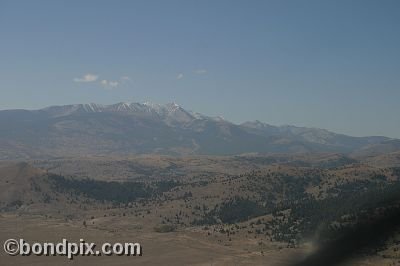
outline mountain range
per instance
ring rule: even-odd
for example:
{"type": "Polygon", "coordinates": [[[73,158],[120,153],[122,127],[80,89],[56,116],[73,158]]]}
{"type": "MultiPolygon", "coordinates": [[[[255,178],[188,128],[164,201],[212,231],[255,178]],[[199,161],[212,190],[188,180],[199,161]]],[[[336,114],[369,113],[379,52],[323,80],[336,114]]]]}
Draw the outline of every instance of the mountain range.
{"type": "Polygon", "coordinates": [[[400,140],[380,136],[362,137],[354,137],[335,133],[322,129],[291,126],[274,126],[258,121],[236,124],[219,117],[212,117],[189,111],[174,103],[164,104],[147,103],[119,103],[111,105],[89,104],[80,104],[60,106],[53,106],[37,110],[0,110],[0,159],[12,159],[43,158],[69,156],[151,154],[186,155],[194,154],[215,155],[233,155],[247,153],[285,153],[332,152],[361,155],[374,155],[400,151],[400,140]]]}

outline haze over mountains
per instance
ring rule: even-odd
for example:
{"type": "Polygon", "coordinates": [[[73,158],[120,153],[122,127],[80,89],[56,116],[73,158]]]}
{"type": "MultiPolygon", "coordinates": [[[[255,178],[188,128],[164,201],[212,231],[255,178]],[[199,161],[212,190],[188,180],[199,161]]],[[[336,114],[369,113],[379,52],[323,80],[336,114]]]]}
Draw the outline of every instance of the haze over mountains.
{"type": "Polygon", "coordinates": [[[186,110],[174,103],[163,105],[151,103],[119,103],[114,105],[83,104],[60,106],[53,106],[38,110],[8,110],[0,111],[0,159],[17,159],[54,157],[63,156],[149,154],[153,153],[175,155],[201,154],[214,155],[229,155],[247,153],[283,153],[316,152],[336,152],[349,154],[366,155],[400,151],[400,140],[383,137],[353,137],[335,133],[322,129],[309,128],[290,126],[274,126],[257,121],[248,122],[238,125],[225,120],[219,117],[211,117],[186,110]]]}

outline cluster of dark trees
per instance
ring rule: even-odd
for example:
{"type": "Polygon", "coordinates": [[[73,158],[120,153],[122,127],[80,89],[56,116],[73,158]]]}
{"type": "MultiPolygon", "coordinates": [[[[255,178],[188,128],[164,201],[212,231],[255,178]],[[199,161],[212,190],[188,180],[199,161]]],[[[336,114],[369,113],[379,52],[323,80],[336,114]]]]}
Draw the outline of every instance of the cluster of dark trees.
{"type": "Polygon", "coordinates": [[[266,208],[265,208],[254,201],[245,198],[239,197],[235,197],[229,201],[223,202],[220,206],[216,205],[214,209],[207,213],[205,215],[201,220],[195,220],[194,224],[201,225],[205,225],[214,224],[219,221],[223,223],[230,224],[246,221],[252,218],[260,216],[266,214],[266,208]]]}
{"type": "Polygon", "coordinates": [[[287,219],[276,224],[273,235],[276,240],[289,242],[294,240],[312,236],[323,242],[336,237],[361,223],[372,221],[378,217],[386,215],[388,211],[392,212],[394,208],[398,208],[400,200],[400,182],[385,183],[381,182],[362,180],[352,182],[340,185],[334,188],[335,195],[321,199],[317,199],[310,195],[302,197],[299,201],[287,201],[282,208],[290,210],[290,214],[287,219]]]}
{"type": "MultiPolygon", "coordinates": [[[[315,238],[322,242],[331,240],[366,222],[370,222],[398,209],[400,214],[400,181],[391,181],[383,174],[375,174],[368,179],[334,181],[332,188],[327,189],[324,197],[318,197],[306,192],[306,187],[311,184],[321,183],[321,178],[316,172],[300,176],[295,176],[274,173],[269,176],[259,176],[251,173],[245,188],[256,193],[259,197],[247,198],[235,197],[220,204],[210,211],[205,213],[203,217],[194,221],[194,225],[208,225],[221,223],[230,224],[246,221],[252,218],[268,214],[272,215],[272,221],[265,222],[265,230],[258,230],[273,240],[291,243],[298,243],[303,239],[315,238]]],[[[393,169],[394,175],[400,174],[400,169],[393,169]]]]}
{"type": "Polygon", "coordinates": [[[158,196],[162,193],[170,190],[181,184],[175,181],[159,181],[147,184],[143,182],[133,182],[129,181],[125,182],[117,182],[113,181],[111,182],[88,179],[79,179],[69,178],[59,175],[49,175],[49,179],[57,191],[72,193],[76,195],[81,195],[96,200],[105,202],[126,203],[132,202],[138,199],[147,199],[158,196]]]}

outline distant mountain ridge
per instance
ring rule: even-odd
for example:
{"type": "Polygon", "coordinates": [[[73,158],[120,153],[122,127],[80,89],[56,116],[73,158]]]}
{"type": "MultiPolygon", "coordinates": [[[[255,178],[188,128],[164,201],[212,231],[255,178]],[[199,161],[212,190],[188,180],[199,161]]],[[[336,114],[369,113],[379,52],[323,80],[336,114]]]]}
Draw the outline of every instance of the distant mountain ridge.
{"type": "Polygon", "coordinates": [[[229,155],[245,153],[288,153],[297,152],[382,153],[386,151],[397,151],[399,147],[398,140],[382,137],[353,137],[335,133],[322,129],[288,126],[274,126],[258,121],[248,122],[238,125],[230,122],[220,117],[211,117],[186,110],[177,104],[171,103],[163,105],[152,103],[121,103],[109,105],[93,104],[80,104],[60,106],[53,106],[37,110],[5,110],[0,112],[0,159],[55,157],[60,156],[107,155],[119,155],[152,153],[176,155],[198,154],[217,155],[229,155]]]}

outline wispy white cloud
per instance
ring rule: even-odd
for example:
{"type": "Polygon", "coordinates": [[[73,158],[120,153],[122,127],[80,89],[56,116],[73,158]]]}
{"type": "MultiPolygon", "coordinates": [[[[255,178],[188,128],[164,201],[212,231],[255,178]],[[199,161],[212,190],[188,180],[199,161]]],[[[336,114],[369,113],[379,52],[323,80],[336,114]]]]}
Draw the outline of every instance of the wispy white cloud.
{"type": "Polygon", "coordinates": [[[131,77],[127,76],[123,76],[121,77],[120,77],[119,81],[119,85],[132,85],[133,83],[133,81],[131,77]]]}
{"type": "Polygon", "coordinates": [[[93,82],[97,80],[99,76],[98,75],[87,73],[89,74],[86,74],[79,78],[74,78],[73,81],[76,82],[93,82]]]}
{"type": "Polygon", "coordinates": [[[183,73],[179,73],[176,78],[178,80],[182,79],[184,77],[183,73]]]}
{"type": "Polygon", "coordinates": [[[118,87],[120,83],[117,81],[109,81],[109,86],[113,88],[114,88],[118,87]]]}
{"type": "Polygon", "coordinates": [[[115,81],[103,79],[103,80],[100,81],[100,83],[103,87],[108,88],[117,88],[120,84],[120,82],[119,81],[115,81]]]}
{"type": "Polygon", "coordinates": [[[207,73],[207,70],[205,69],[196,69],[198,70],[194,70],[193,73],[198,75],[202,75],[207,73]]]}
{"type": "Polygon", "coordinates": [[[128,84],[133,80],[128,76],[123,76],[116,80],[103,79],[99,80],[99,76],[97,75],[88,73],[88,74],[83,75],[82,77],[76,78],[73,79],[74,82],[93,82],[98,81],[98,84],[105,88],[112,89],[119,87],[121,85],[126,84],[124,85],[128,84]]]}

